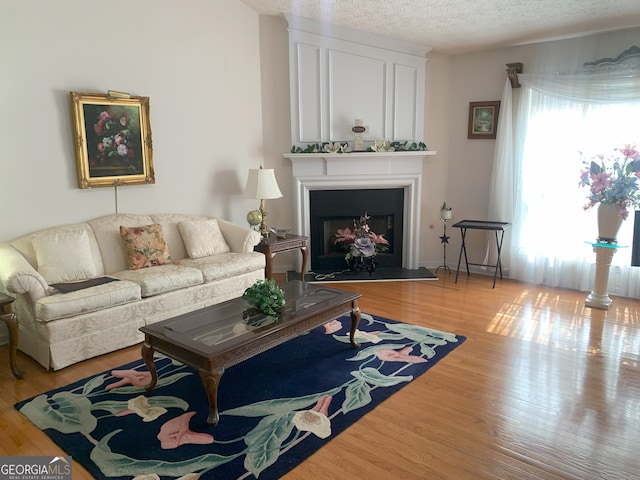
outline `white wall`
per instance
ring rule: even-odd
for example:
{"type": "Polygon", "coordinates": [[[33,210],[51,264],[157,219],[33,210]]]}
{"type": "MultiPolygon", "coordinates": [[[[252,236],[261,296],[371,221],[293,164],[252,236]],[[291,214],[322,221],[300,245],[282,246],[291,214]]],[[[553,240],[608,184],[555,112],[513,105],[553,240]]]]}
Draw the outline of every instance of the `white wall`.
{"type": "MultiPolygon", "coordinates": [[[[420,265],[433,268],[443,264],[443,252],[442,243],[439,237],[443,234],[443,225],[439,218],[439,210],[443,202],[452,203],[446,182],[450,168],[450,146],[448,140],[450,134],[451,98],[453,94],[450,76],[452,57],[445,55],[441,55],[430,53],[428,57],[426,76],[425,111],[425,142],[430,150],[438,151],[435,157],[426,157],[423,171],[422,220],[420,265]]],[[[447,245],[447,264],[451,265],[457,254],[457,249],[452,248],[453,238],[456,233],[450,227],[446,234],[452,238],[447,245]]],[[[449,221],[449,228],[453,222],[449,221]]]]}
{"type": "Polygon", "coordinates": [[[179,212],[214,215],[244,224],[246,212],[255,207],[257,202],[241,198],[249,167],[256,168],[263,160],[259,33],[258,15],[238,0],[191,0],[187,3],[170,0],[113,0],[107,4],[80,0],[30,0],[26,2],[3,2],[0,6],[0,58],[2,62],[0,80],[0,179],[0,203],[3,213],[0,242],[49,226],[82,221],[115,212],[114,188],[78,189],[71,126],[69,91],[105,93],[112,89],[150,97],[150,116],[156,184],[118,188],[119,211],[136,213],[179,212]]]}
{"type": "MultiPolygon", "coordinates": [[[[283,154],[289,152],[291,145],[289,78],[289,44],[286,18],[261,15],[259,20],[260,28],[263,129],[265,164],[274,169],[283,198],[265,201],[268,216],[266,220],[268,225],[282,227],[293,227],[294,212],[292,163],[287,159],[283,158],[283,154]]],[[[274,259],[274,271],[279,272],[293,270],[299,253],[295,252],[279,253],[274,259]]]]}

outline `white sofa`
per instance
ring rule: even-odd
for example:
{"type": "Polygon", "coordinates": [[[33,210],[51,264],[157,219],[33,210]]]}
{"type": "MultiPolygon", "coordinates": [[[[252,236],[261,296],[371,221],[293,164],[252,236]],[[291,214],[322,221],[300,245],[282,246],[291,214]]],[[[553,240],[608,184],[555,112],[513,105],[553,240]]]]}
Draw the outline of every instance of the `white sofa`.
{"type": "Polygon", "coordinates": [[[138,329],[142,326],[241,296],[245,289],[258,280],[264,279],[265,256],[253,250],[260,240],[258,232],[223,220],[194,215],[172,214],[145,215],[137,214],[113,214],[83,223],[49,228],[0,245],[0,290],[16,298],[13,307],[19,322],[19,349],[32,357],[46,368],[57,370],[77,362],[141,342],[144,337],[138,329]],[[133,258],[121,234],[120,227],[138,227],[159,224],[171,262],[141,268],[133,262],[133,270],[129,262],[133,258]],[[86,287],[87,280],[107,283],[86,287]],[[80,286],[85,287],[66,293],[60,291],[80,286]]]}

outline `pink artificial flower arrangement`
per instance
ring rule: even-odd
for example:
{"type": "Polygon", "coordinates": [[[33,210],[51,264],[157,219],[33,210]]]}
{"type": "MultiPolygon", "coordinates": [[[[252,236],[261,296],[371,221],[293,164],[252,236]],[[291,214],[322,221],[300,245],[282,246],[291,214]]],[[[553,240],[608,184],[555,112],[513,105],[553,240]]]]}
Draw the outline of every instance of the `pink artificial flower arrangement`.
{"type": "Polygon", "coordinates": [[[592,158],[590,162],[583,160],[585,167],[581,172],[580,187],[588,186],[590,190],[587,203],[584,207],[585,210],[591,208],[600,203],[611,204],[618,204],[620,211],[620,216],[624,219],[628,218],[629,208],[640,205],[640,194],[638,182],[640,175],[640,153],[635,149],[635,145],[625,144],[624,148],[616,148],[612,156],[598,155],[592,158]]]}
{"type": "Polygon", "coordinates": [[[389,241],[384,238],[384,234],[379,235],[370,230],[368,223],[369,217],[366,212],[360,218],[359,222],[353,219],[354,229],[347,228],[338,230],[334,237],[334,245],[341,243],[349,249],[344,258],[348,264],[352,258],[361,257],[371,257],[381,252],[388,251],[389,241]]]}

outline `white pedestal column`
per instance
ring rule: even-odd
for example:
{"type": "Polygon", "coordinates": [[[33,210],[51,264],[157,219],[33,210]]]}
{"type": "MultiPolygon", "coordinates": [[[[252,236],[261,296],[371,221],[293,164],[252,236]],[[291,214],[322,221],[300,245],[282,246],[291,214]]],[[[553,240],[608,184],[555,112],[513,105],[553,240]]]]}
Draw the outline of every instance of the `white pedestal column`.
{"type": "Polygon", "coordinates": [[[616,252],[616,248],[595,246],[593,248],[596,255],[596,268],[594,284],[592,291],[585,300],[585,305],[589,307],[607,310],[612,302],[607,292],[607,288],[609,275],[609,271],[612,261],[613,256],[616,252]]]}

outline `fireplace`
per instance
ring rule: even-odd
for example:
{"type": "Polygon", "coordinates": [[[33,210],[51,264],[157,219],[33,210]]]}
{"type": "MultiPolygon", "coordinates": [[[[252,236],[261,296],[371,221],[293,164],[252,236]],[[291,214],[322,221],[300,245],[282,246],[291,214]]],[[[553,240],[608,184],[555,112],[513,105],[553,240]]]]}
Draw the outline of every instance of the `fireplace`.
{"type": "MultiPolygon", "coordinates": [[[[389,189],[402,191],[402,213],[393,212],[393,241],[394,255],[401,256],[401,267],[409,269],[418,269],[420,249],[420,223],[422,191],[422,166],[424,158],[429,155],[434,155],[436,151],[412,151],[408,152],[357,152],[346,154],[319,153],[315,154],[285,154],[284,157],[290,159],[293,165],[294,231],[310,238],[310,251],[317,249],[312,238],[311,200],[312,192],[319,191],[362,190],[384,190],[389,189]]],[[[365,212],[388,216],[386,212],[374,212],[366,201],[357,212],[352,211],[344,214],[349,222],[346,226],[352,225],[354,212],[358,217],[365,212]]],[[[310,264],[310,270],[318,268],[316,264],[312,258],[310,264]]],[[[344,268],[343,262],[340,268],[344,268]]]]}
{"type": "Polygon", "coordinates": [[[343,270],[347,267],[344,257],[347,251],[344,244],[334,244],[334,236],[338,229],[354,228],[354,221],[359,222],[361,216],[366,213],[369,217],[368,222],[371,231],[383,236],[391,243],[386,251],[375,256],[377,268],[392,267],[400,268],[402,264],[402,246],[404,195],[404,189],[400,188],[386,189],[315,190],[309,192],[310,214],[310,258],[315,272],[343,270]]]}

